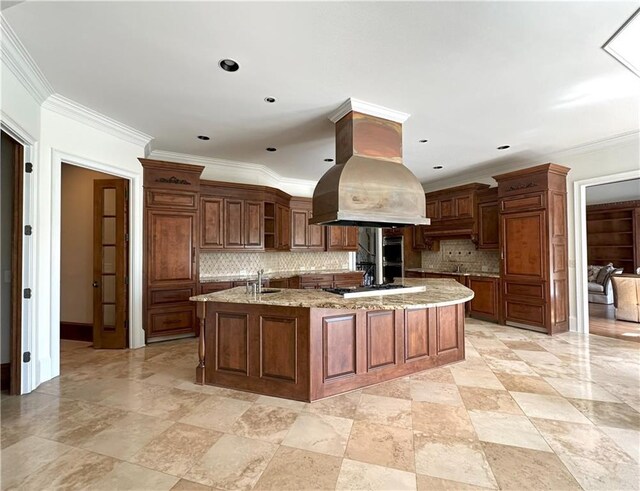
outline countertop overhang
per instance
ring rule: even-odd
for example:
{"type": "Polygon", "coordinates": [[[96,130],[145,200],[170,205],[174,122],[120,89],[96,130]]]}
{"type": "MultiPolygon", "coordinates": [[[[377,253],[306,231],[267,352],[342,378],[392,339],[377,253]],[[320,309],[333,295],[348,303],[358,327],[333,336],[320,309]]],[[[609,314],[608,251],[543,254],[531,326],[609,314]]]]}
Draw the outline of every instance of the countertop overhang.
{"type": "Polygon", "coordinates": [[[244,286],[207,294],[191,297],[190,300],[200,302],[238,303],[243,304],[309,308],[354,310],[358,309],[375,310],[386,310],[441,307],[467,302],[474,297],[473,291],[452,279],[415,279],[404,278],[399,284],[409,286],[423,285],[427,288],[424,292],[359,298],[345,299],[337,295],[320,290],[300,289],[282,289],[278,292],[258,295],[247,294],[244,286]]]}

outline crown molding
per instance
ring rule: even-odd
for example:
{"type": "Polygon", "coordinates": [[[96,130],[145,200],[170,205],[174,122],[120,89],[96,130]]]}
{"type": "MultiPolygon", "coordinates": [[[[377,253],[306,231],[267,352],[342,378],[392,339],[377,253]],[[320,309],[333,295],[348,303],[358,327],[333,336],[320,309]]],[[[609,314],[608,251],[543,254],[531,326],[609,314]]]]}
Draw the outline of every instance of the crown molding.
{"type": "Polygon", "coordinates": [[[16,77],[40,106],[55,91],[17,36],[3,15],[0,13],[0,57],[3,63],[16,77]]]}
{"type": "Polygon", "coordinates": [[[373,116],[403,124],[410,116],[410,114],[398,111],[374,104],[357,99],[349,98],[333,113],[328,117],[332,122],[336,123],[347,114],[352,111],[373,116]]]}
{"type": "Polygon", "coordinates": [[[149,144],[153,137],[115,120],[62,96],[58,94],[53,94],[44,101],[42,107],[51,111],[70,118],[78,122],[102,131],[133,144],[145,147],[149,144]]]}
{"type": "Polygon", "coordinates": [[[429,192],[442,188],[483,179],[494,179],[490,176],[522,169],[545,162],[556,162],[562,164],[562,159],[568,157],[587,154],[599,151],[603,149],[627,143],[640,143],[640,130],[633,130],[605,138],[584,143],[556,151],[541,154],[533,158],[518,159],[514,157],[513,161],[507,163],[503,160],[499,163],[481,166],[477,169],[471,168],[452,176],[437,180],[422,182],[423,188],[429,192]]]}
{"type": "Polygon", "coordinates": [[[276,185],[278,184],[307,187],[315,188],[317,181],[294,178],[290,178],[282,176],[265,165],[200,156],[160,150],[152,150],[146,158],[180,163],[204,165],[208,169],[218,169],[225,174],[230,172],[238,174],[239,170],[254,176],[257,184],[262,184],[266,181],[276,185]]]}

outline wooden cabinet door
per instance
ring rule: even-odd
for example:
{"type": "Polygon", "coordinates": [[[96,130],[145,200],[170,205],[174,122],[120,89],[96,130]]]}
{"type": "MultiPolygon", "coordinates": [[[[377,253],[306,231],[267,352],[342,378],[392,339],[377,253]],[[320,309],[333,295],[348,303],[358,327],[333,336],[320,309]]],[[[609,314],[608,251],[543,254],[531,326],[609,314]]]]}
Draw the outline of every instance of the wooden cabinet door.
{"type": "Polygon", "coordinates": [[[327,241],[326,245],[327,251],[336,251],[343,250],[344,238],[344,227],[338,226],[328,226],[327,229],[327,241]]]}
{"type": "Polygon", "coordinates": [[[426,249],[426,246],[424,238],[424,233],[423,235],[424,230],[423,226],[418,225],[412,227],[412,245],[413,249],[421,250],[426,249]]]}
{"type": "Polygon", "coordinates": [[[488,203],[480,203],[478,206],[478,249],[499,249],[499,211],[497,202],[490,202],[488,203]]]}
{"type": "Polygon", "coordinates": [[[450,198],[439,201],[440,213],[440,218],[444,220],[447,219],[452,219],[457,217],[456,202],[455,198],[450,198]]]}
{"type": "Polygon", "coordinates": [[[357,251],[358,247],[358,237],[359,231],[358,227],[346,227],[344,233],[344,250],[353,251],[357,251]]]}
{"type": "Polygon", "coordinates": [[[242,249],[244,246],[244,235],[243,224],[245,219],[244,208],[244,200],[224,199],[224,249],[242,249]]]}
{"type": "Polygon", "coordinates": [[[468,287],[474,291],[474,297],[470,302],[469,312],[472,317],[494,321],[498,320],[499,297],[498,292],[498,280],[493,278],[473,277],[469,277],[468,287]]]}
{"type": "Polygon", "coordinates": [[[472,207],[473,203],[472,196],[467,194],[466,196],[456,197],[455,202],[456,218],[473,218],[473,211],[472,207]]]}
{"type": "Polygon", "coordinates": [[[224,229],[224,215],[223,204],[224,200],[220,198],[206,197],[202,197],[200,201],[200,249],[220,249],[224,247],[223,233],[224,229]]]}
{"type": "Polygon", "coordinates": [[[291,218],[291,212],[289,208],[279,204],[276,204],[276,248],[280,250],[289,250],[291,246],[291,234],[290,230],[291,218]]]}
{"type": "Polygon", "coordinates": [[[307,248],[308,242],[307,235],[308,227],[308,214],[306,210],[301,210],[291,209],[291,216],[292,227],[291,236],[291,249],[300,249],[307,248]]]}
{"type": "Polygon", "coordinates": [[[263,230],[264,222],[264,203],[260,201],[245,201],[244,206],[244,221],[243,225],[244,229],[244,248],[249,249],[264,249],[264,234],[263,230]]]}
{"type": "MultiPolygon", "coordinates": [[[[321,225],[308,225],[308,245],[309,249],[320,250],[325,250],[325,227],[321,225]]],[[[311,217],[311,215],[308,216],[311,217]]]]}
{"type": "Polygon", "coordinates": [[[545,260],[547,256],[546,221],[544,209],[539,211],[503,214],[501,216],[502,250],[502,277],[517,279],[522,278],[545,280],[545,260]]]}
{"type": "Polygon", "coordinates": [[[146,256],[147,264],[147,280],[149,286],[156,286],[169,283],[184,282],[197,282],[197,276],[195,251],[196,247],[196,213],[171,211],[147,210],[147,252],[146,256]]]}
{"type": "Polygon", "coordinates": [[[440,217],[440,212],[439,201],[435,200],[430,200],[432,201],[426,201],[426,216],[432,220],[438,220],[440,217]]]}

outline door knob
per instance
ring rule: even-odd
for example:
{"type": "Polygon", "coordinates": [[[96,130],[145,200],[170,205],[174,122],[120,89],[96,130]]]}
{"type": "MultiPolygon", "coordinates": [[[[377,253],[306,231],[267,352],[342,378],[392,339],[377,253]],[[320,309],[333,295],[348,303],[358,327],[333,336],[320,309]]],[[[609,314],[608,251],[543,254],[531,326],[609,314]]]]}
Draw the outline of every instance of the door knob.
{"type": "Polygon", "coordinates": [[[98,288],[98,286],[99,286],[97,281],[94,281],[92,284],[93,288],[98,288]]]}

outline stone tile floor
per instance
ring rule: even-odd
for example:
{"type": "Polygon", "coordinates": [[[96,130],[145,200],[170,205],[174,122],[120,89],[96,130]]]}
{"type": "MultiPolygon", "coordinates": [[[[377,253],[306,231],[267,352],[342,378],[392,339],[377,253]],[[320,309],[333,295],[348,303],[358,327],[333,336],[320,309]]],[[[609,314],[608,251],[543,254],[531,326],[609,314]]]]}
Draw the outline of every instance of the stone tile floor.
{"type": "Polygon", "coordinates": [[[640,345],[626,341],[571,333],[550,337],[527,331],[468,319],[466,361],[310,404],[193,384],[196,355],[196,340],[168,342],[130,351],[95,351],[86,343],[62,342],[62,375],[23,397],[1,396],[1,489],[137,489],[141,490],[268,489],[515,489],[638,489],[640,481],[640,345]]]}

